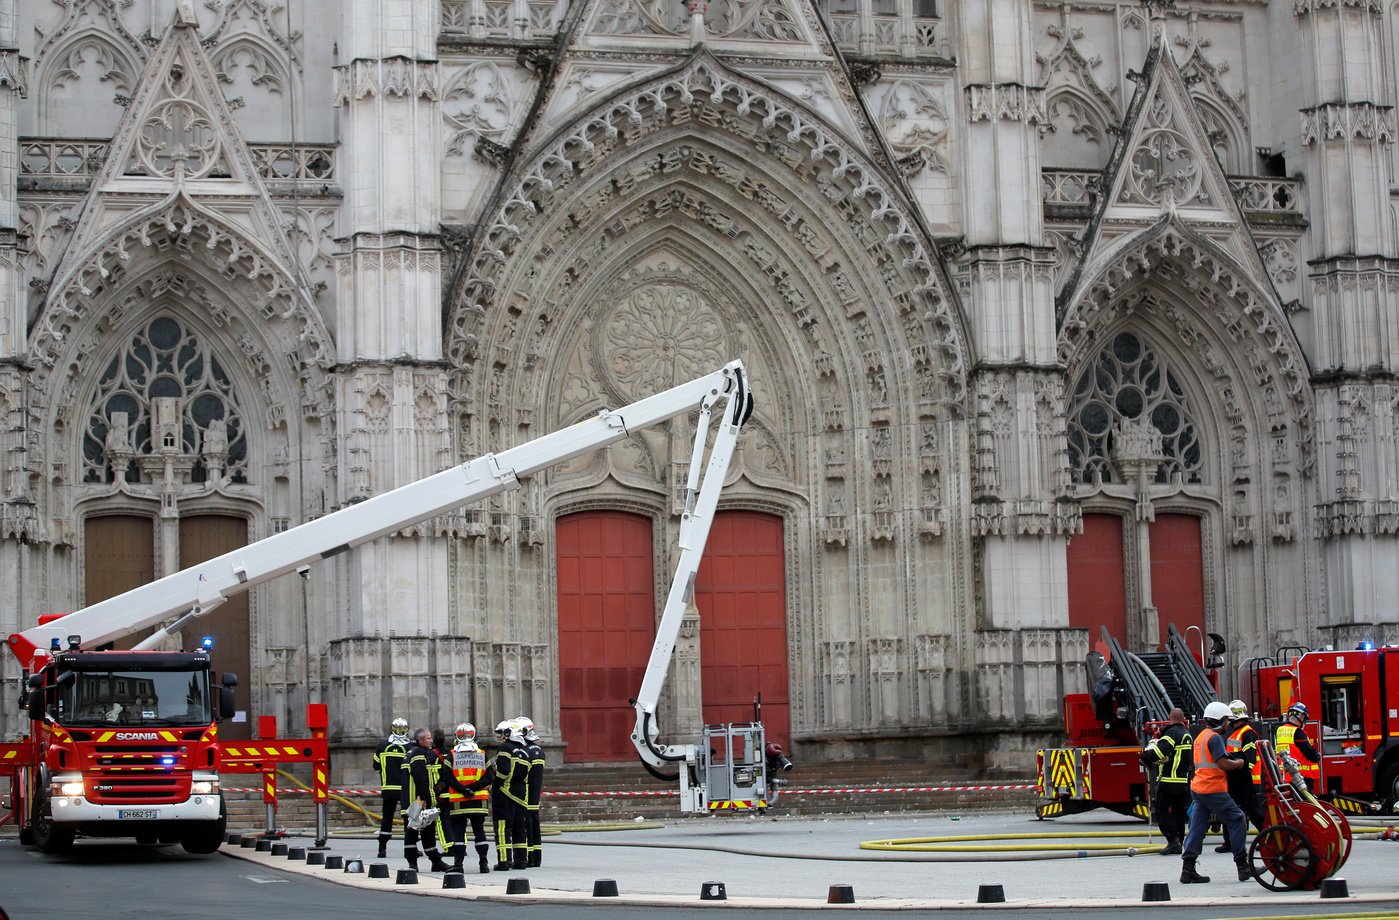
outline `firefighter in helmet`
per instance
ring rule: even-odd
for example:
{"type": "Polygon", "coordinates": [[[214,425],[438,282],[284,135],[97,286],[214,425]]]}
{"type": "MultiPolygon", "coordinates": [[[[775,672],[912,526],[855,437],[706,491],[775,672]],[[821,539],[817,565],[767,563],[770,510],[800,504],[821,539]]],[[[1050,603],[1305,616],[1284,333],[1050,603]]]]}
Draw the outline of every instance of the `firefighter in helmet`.
{"type": "Polygon", "coordinates": [[[1308,789],[1314,788],[1320,777],[1319,761],[1321,756],[1306,734],[1305,725],[1309,718],[1308,708],[1300,701],[1292,704],[1286,712],[1282,723],[1277,727],[1275,735],[1275,752],[1286,778],[1291,781],[1295,778],[1292,772],[1285,767],[1284,755],[1290,755],[1298,766],[1297,774],[1307,785],[1308,789]]]}
{"type": "Polygon", "coordinates": [[[469,787],[474,790],[489,787],[497,854],[496,872],[527,868],[527,841],[525,807],[527,803],[527,783],[529,764],[524,748],[523,734],[513,719],[497,723],[494,731],[498,745],[496,754],[486,768],[484,775],[469,787]]]}
{"type": "MultiPolygon", "coordinates": [[[[1230,716],[1226,746],[1231,755],[1241,757],[1248,766],[1249,770],[1236,770],[1227,774],[1228,793],[1256,830],[1262,830],[1264,817],[1257,789],[1261,776],[1261,762],[1257,748],[1258,734],[1250,722],[1247,707],[1243,701],[1236,699],[1229,704],[1230,716]]],[[[1216,852],[1230,852],[1230,846],[1227,840],[1216,848],[1216,852]]]]}
{"type": "Polygon", "coordinates": [[[1226,773],[1248,769],[1242,758],[1228,752],[1224,733],[1231,718],[1230,706],[1215,700],[1205,707],[1202,720],[1205,727],[1194,737],[1193,748],[1195,771],[1191,781],[1192,817],[1183,847],[1181,880],[1183,884],[1208,883],[1210,878],[1197,872],[1196,865],[1209,823],[1205,816],[1213,814],[1224,824],[1226,836],[1235,860],[1239,881],[1245,881],[1254,877],[1245,847],[1246,835],[1245,816],[1228,793],[1226,773]]]}
{"type": "Polygon", "coordinates": [[[1158,737],[1149,742],[1139,758],[1143,766],[1157,768],[1154,801],[1154,807],[1159,827],[1167,842],[1160,855],[1181,854],[1191,797],[1189,784],[1193,767],[1192,738],[1184,711],[1175,707],[1168,715],[1168,723],[1161,731],[1158,737]]]}
{"type": "Polygon", "coordinates": [[[454,729],[455,742],[449,754],[451,775],[466,789],[449,788],[444,796],[447,810],[448,831],[453,859],[453,871],[462,872],[466,849],[465,836],[467,824],[471,825],[474,847],[478,856],[480,873],[487,873],[491,871],[487,854],[489,850],[485,829],[490,793],[485,789],[470,789],[486,772],[486,756],[476,743],[476,729],[471,723],[461,722],[454,729]]]}
{"type": "Polygon", "coordinates": [[[532,720],[525,716],[520,716],[515,721],[520,727],[524,744],[524,755],[528,758],[527,787],[525,812],[526,822],[526,861],[529,868],[542,866],[542,836],[540,818],[540,806],[546,759],[532,720]]]}
{"type": "Polygon", "coordinates": [[[373,755],[373,768],[378,777],[381,791],[381,819],[378,837],[378,858],[386,858],[387,843],[392,839],[394,814],[399,805],[401,793],[401,767],[409,742],[407,721],[402,718],[394,718],[391,723],[389,736],[377,746],[373,755]]]}
{"type": "Polygon", "coordinates": [[[441,762],[433,748],[432,730],[420,727],[414,734],[412,743],[405,755],[402,770],[402,805],[406,814],[411,804],[416,800],[425,809],[438,809],[439,818],[420,828],[413,827],[405,820],[404,844],[406,861],[416,872],[423,850],[430,859],[430,872],[448,872],[449,868],[443,859],[443,852],[451,849],[440,816],[441,807],[446,802],[440,801],[439,788],[445,782],[449,789],[455,781],[450,775],[444,777],[441,762]],[[422,852],[417,846],[421,840],[422,852]]]}

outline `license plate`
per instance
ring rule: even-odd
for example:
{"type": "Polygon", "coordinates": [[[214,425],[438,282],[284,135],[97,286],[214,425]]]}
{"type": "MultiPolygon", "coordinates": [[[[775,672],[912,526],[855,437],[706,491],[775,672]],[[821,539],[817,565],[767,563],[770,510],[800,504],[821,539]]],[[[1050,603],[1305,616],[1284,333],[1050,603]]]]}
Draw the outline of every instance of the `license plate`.
{"type": "Polygon", "coordinates": [[[118,819],[129,820],[154,820],[159,818],[159,809],[122,809],[118,811],[118,819]]]}

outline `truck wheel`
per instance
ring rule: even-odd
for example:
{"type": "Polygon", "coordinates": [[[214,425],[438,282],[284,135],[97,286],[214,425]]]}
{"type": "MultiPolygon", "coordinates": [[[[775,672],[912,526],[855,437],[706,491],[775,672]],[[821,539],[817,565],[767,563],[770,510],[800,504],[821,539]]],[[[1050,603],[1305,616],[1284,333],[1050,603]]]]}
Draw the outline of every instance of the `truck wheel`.
{"type": "Polygon", "coordinates": [[[1376,789],[1378,797],[1384,806],[1384,810],[1390,814],[1399,813],[1399,763],[1392,763],[1384,769],[1376,789]]]}
{"type": "Polygon", "coordinates": [[[55,823],[48,815],[36,815],[32,825],[32,842],[43,852],[49,854],[61,854],[69,852],[72,848],[76,834],[75,829],[68,825],[55,823]]]}
{"type": "Polygon", "coordinates": [[[181,839],[181,844],[186,851],[193,855],[205,855],[215,853],[224,841],[227,821],[225,808],[221,800],[219,816],[217,820],[201,824],[197,828],[186,833],[181,839]]]}

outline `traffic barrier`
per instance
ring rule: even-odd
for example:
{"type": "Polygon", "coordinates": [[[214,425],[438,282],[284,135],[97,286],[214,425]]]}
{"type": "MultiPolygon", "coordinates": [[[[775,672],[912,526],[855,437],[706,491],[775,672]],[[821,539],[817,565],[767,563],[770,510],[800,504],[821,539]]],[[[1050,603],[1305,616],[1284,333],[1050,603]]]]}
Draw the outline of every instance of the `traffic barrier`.
{"type": "Polygon", "coordinates": [[[1003,886],[998,884],[983,884],[978,887],[977,903],[1005,903],[1005,898],[1003,886]]]}
{"type": "Polygon", "coordinates": [[[1320,897],[1325,899],[1338,898],[1349,898],[1347,881],[1343,878],[1330,878],[1322,881],[1320,887],[1320,897]]]}
{"type": "Polygon", "coordinates": [[[307,852],[304,847],[288,847],[286,854],[287,860],[294,860],[305,861],[307,852]]]}
{"type": "Polygon", "coordinates": [[[306,861],[309,866],[323,866],[327,855],[323,852],[313,851],[307,854],[306,861]]]}
{"type": "Polygon", "coordinates": [[[1144,883],[1142,899],[1143,902],[1166,902],[1171,901],[1168,882],[1148,882],[1144,883]]]}
{"type": "Polygon", "coordinates": [[[339,870],[343,869],[344,859],[341,855],[328,854],[325,858],[324,863],[324,868],[328,870],[339,870]]]}
{"type": "Polygon", "coordinates": [[[373,878],[389,878],[389,868],[387,863],[370,863],[369,868],[368,877],[373,878]]]}
{"type": "MultiPolygon", "coordinates": [[[[1025,791],[1037,788],[1034,783],[967,785],[874,787],[783,787],[782,796],[809,795],[858,794],[950,793],[994,791],[1025,791]]],[[[541,796],[565,798],[621,798],[674,797],[679,795],[679,790],[657,790],[624,789],[618,790],[574,791],[542,791],[541,796]]],[[[380,796],[380,790],[363,788],[325,789],[323,794],[345,796],[380,796]]],[[[292,787],[276,787],[276,795],[315,795],[317,790],[292,787]]],[[[261,787],[222,787],[226,793],[262,793],[268,791],[261,787]]]]}
{"type": "Polygon", "coordinates": [[[611,879],[600,879],[594,881],[593,892],[593,897],[619,897],[618,887],[616,881],[611,879]]]}
{"type": "Polygon", "coordinates": [[[829,887],[828,894],[827,903],[832,904],[845,904],[854,903],[855,899],[852,886],[847,884],[834,884],[829,887]]]}
{"type": "Polygon", "coordinates": [[[442,889],[460,889],[465,888],[465,875],[461,872],[456,871],[446,873],[443,878],[442,889]]]}
{"type": "Polygon", "coordinates": [[[723,882],[707,882],[702,885],[700,896],[700,900],[727,900],[726,887],[723,882]]]}
{"type": "Polygon", "coordinates": [[[507,879],[506,895],[521,895],[530,893],[530,884],[528,878],[519,877],[507,879]]]}
{"type": "Polygon", "coordinates": [[[398,869],[396,876],[395,884],[402,885],[414,885],[418,884],[418,874],[416,870],[409,868],[398,869]]]}

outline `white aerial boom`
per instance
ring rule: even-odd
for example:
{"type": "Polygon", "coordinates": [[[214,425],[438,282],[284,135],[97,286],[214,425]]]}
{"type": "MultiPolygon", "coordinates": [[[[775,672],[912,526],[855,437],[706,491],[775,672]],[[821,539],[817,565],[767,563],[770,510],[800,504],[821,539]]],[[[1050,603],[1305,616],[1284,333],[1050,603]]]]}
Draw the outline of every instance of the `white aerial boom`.
{"type": "Polygon", "coordinates": [[[486,455],[251,544],[10,637],[10,648],[24,667],[37,672],[53,650],[89,650],[151,626],[165,624],[137,648],[150,648],[232,597],[272,579],[461,506],[516,488],[528,476],[624,439],[630,434],[697,410],[700,417],[692,454],[680,540],[681,559],[637,703],[638,714],[645,712],[649,732],[633,736],[643,759],[656,767],[695,748],[658,748],[655,744],[656,729],[650,721],[672,652],[739,431],[752,413],[752,400],[742,363],[735,360],[719,370],[617,410],[601,410],[597,416],[497,454],[486,455]],[[699,473],[715,407],[721,407],[721,417],[702,482],[699,473]]]}

